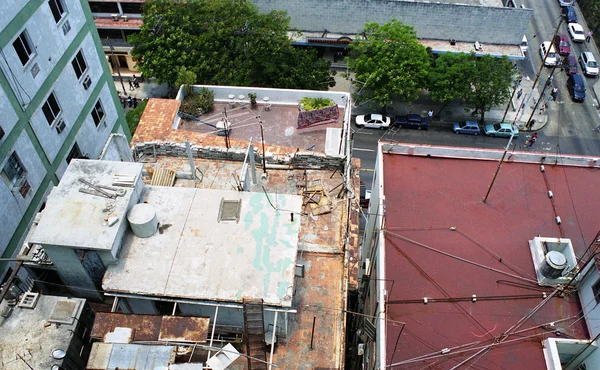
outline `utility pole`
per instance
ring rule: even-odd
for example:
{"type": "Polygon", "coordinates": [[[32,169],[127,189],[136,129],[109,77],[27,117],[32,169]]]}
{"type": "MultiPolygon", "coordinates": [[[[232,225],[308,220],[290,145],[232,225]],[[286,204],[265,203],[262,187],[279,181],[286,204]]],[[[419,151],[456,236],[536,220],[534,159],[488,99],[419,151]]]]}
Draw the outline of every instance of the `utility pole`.
{"type": "Polygon", "coordinates": [[[482,203],[486,203],[492,188],[494,184],[501,167],[506,156],[507,152],[514,137],[514,133],[513,133],[510,138],[508,143],[502,156],[495,173],[491,183],[485,196],[482,203]]]}
{"type": "Polygon", "coordinates": [[[508,103],[504,113],[503,117],[501,121],[503,123],[505,119],[510,106],[514,97],[516,91],[519,85],[518,82],[518,80],[516,80],[514,86],[513,93],[512,91],[511,97],[508,103]]]}
{"type": "MultiPolygon", "coordinates": [[[[536,104],[530,116],[527,121],[526,126],[525,124],[525,129],[530,130],[532,125],[533,127],[532,119],[538,107],[538,106],[543,99],[544,94],[546,89],[549,85],[548,83],[545,83],[541,95],[536,104]]],[[[549,81],[551,79],[558,65],[555,65],[552,69],[550,75],[548,78],[549,81]]]]}
{"type": "Polygon", "coordinates": [[[114,49],[108,38],[107,37],[107,42],[108,42],[111,53],[111,60],[113,65],[113,69],[116,69],[119,79],[121,83],[124,95],[126,96],[128,95],[125,88],[122,77],[119,70],[118,65],[116,58],[114,54],[114,49]]]}
{"type": "Polygon", "coordinates": [[[548,56],[549,52],[552,47],[553,41],[555,37],[558,33],[560,27],[563,21],[562,16],[559,21],[558,25],[554,33],[554,34],[550,40],[550,47],[547,51],[541,64],[540,68],[537,73],[532,87],[532,91],[534,89],[537,83],[540,76],[541,72],[545,65],[546,60],[548,56]]]}

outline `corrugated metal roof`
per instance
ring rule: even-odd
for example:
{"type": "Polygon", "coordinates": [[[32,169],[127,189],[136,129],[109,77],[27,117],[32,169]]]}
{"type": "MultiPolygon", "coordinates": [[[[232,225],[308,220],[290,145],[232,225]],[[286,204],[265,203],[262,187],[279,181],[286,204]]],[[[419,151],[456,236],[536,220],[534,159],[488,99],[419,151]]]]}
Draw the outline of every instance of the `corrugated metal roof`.
{"type": "Polygon", "coordinates": [[[176,355],[176,346],[170,346],[143,345],[131,344],[118,344],[94,343],[86,369],[89,370],[106,370],[110,369],[129,370],[151,370],[168,369],[169,365],[174,363],[176,355]]]}

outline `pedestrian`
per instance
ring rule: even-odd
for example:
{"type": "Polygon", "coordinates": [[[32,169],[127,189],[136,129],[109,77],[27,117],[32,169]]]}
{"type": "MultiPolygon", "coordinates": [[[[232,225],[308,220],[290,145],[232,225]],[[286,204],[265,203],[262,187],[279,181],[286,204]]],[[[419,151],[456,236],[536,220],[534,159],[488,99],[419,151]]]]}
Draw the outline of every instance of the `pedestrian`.
{"type": "Polygon", "coordinates": [[[519,86],[522,82],[523,76],[521,75],[519,75],[518,80],[518,84],[519,86]]]}
{"type": "Polygon", "coordinates": [[[523,89],[521,88],[517,93],[517,99],[520,99],[523,93],[523,89]]]}
{"type": "Polygon", "coordinates": [[[531,148],[536,141],[537,139],[537,133],[534,133],[528,141],[528,147],[531,148]]]}
{"type": "Polygon", "coordinates": [[[133,84],[135,88],[139,88],[140,87],[139,85],[139,81],[138,76],[137,78],[134,74],[133,76],[133,84]]]}
{"type": "Polygon", "coordinates": [[[540,114],[541,114],[545,111],[546,105],[544,102],[541,106],[540,110],[540,114]]]}
{"type": "Polygon", "coordinates": [[[554,87],[552,91],[551,96],[554,101],[556,101],[557,97],[558,89],[558,87],[554,87]]]}
{"type": "Polygon", "coordinates": [[[130,109],[132,106],[132,99],[130,95],[127,99],[127,104],[130,109]]]}
{"type": "Polygon", "coordinates": [[[133,105],[134,110],[136,107],[137,109],[138,101],[137,97],[133,97],[132,103],[133,105]]]}
{"type": "Polygon", "coordinates": [[[586,43],[587,41],[589,44],[591,37],[592,39],[593,32],[590,30],[587,35],[586,39],[586,43]]]}
{"type": "Polygon", "coordinates": [[[120,99],[121,99],[121,103],[124,109],[125,107],[126,109],[126,98],[123,96],[121,96],[120,99]]]}
{"type": "Polygon", "coordinates": [[[433,110],[429,110],[428,113],[428,117],[430,121],[432,120],[433,116],[433,110]]]}
{"type": "Polygon", "coordinates": [[[131,92],[132,91],[134,90],[134,86],[132,80],[127,81],[129,82],[129,86],[131,92]]]}

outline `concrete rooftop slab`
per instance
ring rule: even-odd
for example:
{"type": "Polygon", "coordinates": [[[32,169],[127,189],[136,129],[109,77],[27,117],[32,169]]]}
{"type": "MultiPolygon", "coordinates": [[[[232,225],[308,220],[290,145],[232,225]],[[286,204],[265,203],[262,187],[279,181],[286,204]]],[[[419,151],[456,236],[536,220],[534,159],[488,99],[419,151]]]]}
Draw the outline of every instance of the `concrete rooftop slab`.
{"type": "MultiPolygon", "coordinates": [[[[77,320],[73,320],[73,324],[46,325],[57,302],[62,301],[76,302],[79,306],[73,317],[79,319],[84,308],[85,300],[77,298],[68,299],[64,297],[52,296],[40,296],[35,309],[21,308],[15,307],[13,313],[7,318],[0,317],[0,367],[5,370],[51,369],[52,365],[61,365],[63,361],[52,358],[52,351],[56,349],[67,351],[71,342],[75,330],[78,324],[77,320]],[[25,361],[20,360],[18,356],[22,356],[25,361]]],[[[3,300],[0,305],[0,310],[7,306],[7,301],[3,300]]]]}
{"type": "MultiPolygon", "coordinates": [[[[113,176],[118,174],[141,178],[142,164],[127,162],[116,162],[74,159],[70,164],[58,185],[54,188],[49,196],[40,220],[30,240],[31,243],[44,245],[61,246],[83,249],[106,250],[115,252],[120,242],[120,237],[125,231],[127,224],[124,220],[126,212],[132,202],[137,202],[136,189],[125,187],[118,187],[124,191],[124,195],[112,199],[80,192],[80,189],[93,190],[80,181],[80,178],[97,185],[113,186],[113,176]],[[110,214],[119,218],[115,225],[108,226],[106,219],[110,214]],[[107,205],[111,205],[111,212],[105,211],[107,205]]],[[[115,191],[105,190],[111,193],[115,191]]]]}
{"type": "Polygon", "coordinates": [[[571,167],[547,164],[543,173],[536,163],[505,162],[499,174],[486,204],[482,202],[498,164],[495,160],[460,159],[391,154],[384,154],[385,234],[386,278],[395,282],[392,289],[388,286],[388,314],[391,319],[407,322],[403,332],[400,325],[389,324],[387,329],[387,363],[397,363],[403,368],[447,369],[477,352],[477,348],[494,342],[526,315],[534,313],[518,328],[522,330],[477,359],[476,366],[488,369],[524,368],[533,369],[546,368],[540,344],[544,338],[557,336],[586,339],[588,335],[576,295],[569,293],[553,298],[537,312],[532,311],[552,289],[538,286],[528,243],[535,236],[571,238],[577,257],[581,256],[598,231],[597,210],[600,206],[600,199],[593,196],[600,180],[596,172],[584,167],[571,167]],[[443,348],[452,348],[448,356],[435,357],[443,348]],[[554,221],[557,214],[563,220],[560,226],[554,221]],[[463,299],[459,302],[450,302],[448,298],[463,299]],[[554,198],[547,197],[548,190],[552,190],[554,198]],[[463,258],[479,265],[467,263],[457,258],[463,258]],[[476,302],[471,301],[472,294],[478,296],[476,302]],[[430,300],[428,304],[423,303],[424,296],[430,300]]]}
{"type": "Polygon", "coordinates": [[[294,195],[271,194],[255,193],[184,188],[172,188],[147,186],[144,201],[155,208],[162,230],[149,238],[141,239],[129,233],[124,242],[121,257],[116,265],[110,266],[104,276],[103,285],[104,291],[205,300],[241,302],[243,298],[263,298],[265,304],[290,307],[294,282],[294,272],[300,226],[298,218],[290,222],[290,212],[301,213],[302,198],[294,195]],[[239,221],[218,221],[221,199],[242,201],[239,221]],[[280,209],[275,211],[269,202],[280,209]]]}

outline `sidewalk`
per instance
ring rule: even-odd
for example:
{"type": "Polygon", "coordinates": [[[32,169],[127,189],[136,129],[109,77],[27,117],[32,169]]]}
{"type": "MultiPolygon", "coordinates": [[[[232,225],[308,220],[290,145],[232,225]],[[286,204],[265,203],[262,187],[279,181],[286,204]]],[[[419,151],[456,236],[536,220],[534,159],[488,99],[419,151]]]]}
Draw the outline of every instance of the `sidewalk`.
{"type": "MultiPolygon", "coordinates": [[[[144,83],[139,83],[140,87],[132,90],[129,87],[129,83],[128,81],[133,79],[123,75],[123,85],[121,83],[118,77],[113,77],[115,86],[119,96],[123,96],[123,86],[125,89],[125,97],[136,97],[140,101],[149,98],[159,98],[166,97],[168,93],[168,84],[158,84],[155,79],[146,79],[144,83]]],[[[124,108],[124,113],[134,108],[127,106],[122,108],[124,108]]]]}

